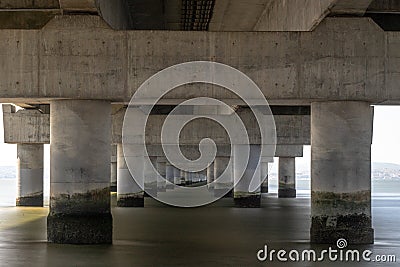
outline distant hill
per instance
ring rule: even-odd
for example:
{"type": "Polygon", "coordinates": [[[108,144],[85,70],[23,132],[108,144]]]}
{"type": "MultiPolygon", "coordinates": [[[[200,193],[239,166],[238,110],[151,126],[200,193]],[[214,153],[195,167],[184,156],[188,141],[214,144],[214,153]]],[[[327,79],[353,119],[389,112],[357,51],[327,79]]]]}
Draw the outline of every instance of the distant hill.
{"type": "Polygon", "coordinates": [[[372,165],[373,170],[400,170],[400,165],[398,164],[388,163],[384,163],[374,162],[372,165]]]}

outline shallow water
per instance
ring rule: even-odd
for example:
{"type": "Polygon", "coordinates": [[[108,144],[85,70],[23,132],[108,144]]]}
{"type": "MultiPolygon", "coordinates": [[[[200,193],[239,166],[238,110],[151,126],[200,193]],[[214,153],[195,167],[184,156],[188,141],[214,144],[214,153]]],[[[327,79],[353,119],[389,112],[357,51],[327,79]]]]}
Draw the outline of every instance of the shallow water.
{"type": "MultiPolygon", "coordinates": [[[[232,199],[225,199],[206,207],[190,209],[168,207],[150,199],[146,199],[146,208],[113,208],[114,226],[114,244],[110,246],[88,246],[58,245],[46,243],[46,224],[47,208],[26,208],[6,207],[0,208],[0,266],[277,266],[398,266],[394,264],[355,262],[350,263],[312,262],[289,263],[267,262],[260,263],[256,257],[256,252],[266,244],[272,249],[305,249],[314,248],[319,250],[329,247],[325,245],[309,245],[308,240],[310,221],[310,198],[279,199],[273,194],[263,197],[262,209],[240,209],[232,207],[232,199]]],[[[400,197],[380,197],[373,200],[374,225],[376,240],[376,245],[349,247],[361,249],[371,249],[374,254],[395,254],[400,260],[400,197]]]]}

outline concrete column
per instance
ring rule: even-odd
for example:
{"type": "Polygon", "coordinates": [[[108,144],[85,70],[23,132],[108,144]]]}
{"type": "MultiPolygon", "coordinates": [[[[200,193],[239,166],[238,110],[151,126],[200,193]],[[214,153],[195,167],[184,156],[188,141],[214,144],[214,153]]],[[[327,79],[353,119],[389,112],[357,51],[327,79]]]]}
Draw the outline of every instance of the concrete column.
{"type": "Polygon", "coordinates": [[[123,152],[123,148],[122,144],[118,144],[117,147],[117,207],[144,207],[144,192],[142,187],[136,183],[129,170],[123,152]]]}
{"type": "Polygon", "coordinates": [[[113,192],[117,192],[117,145],[112,145],[111,148],[111,155],[112,153],[111,160],[111,180],[110,191],[113,192]]]}
{"type": "Polygon", "coordinates": [[[157,178],[157,191],[160,192],[165,192],[166,190],[166,158],[164,157],[157,157],[157,170],[159,174],[159,175],[157,178]]]}
{"type": "Polygon", "coordinates": [[[43,144],[17,144],[17,191],[16,206],[22,206],[43,207],[43,144]]]}
{"type": "Polygon", "coordinates": [[[279,182],[278,197],[281,198],[295,198],[296,196],[295,175],[295,157],[280,157],[279,160],[279,169],[278,174],[279,182]]]}
{"type": "Polygon", "coordinates": [[[243,155],[243,150],[245,146],[239,145],[235,145],[233,149],[234,149],[234,182],[235,180],[234,196],[235,206],[242,208],[259,208],[261,203],[261,194],[260,187],[256,188],[254,191],[250,191],[249,187],[254,175],[258,182],[260,181],[261,173],[261,168],[257,166],[260,158],[261,146],[259,145],[250,145],[250,154],[248,164],[242,177],[238,169],[243,168],[237,162],[241,155],[243,155]]]}
{"type": "Polygon", "coordinates": [[[351,101],[338,101],[336,102],[320,102],[312,104],[311,135],[312,148],[311,153],[312,162],[311,164],[312,188],[311,210],[312,222],[310,236],[312,242],[321,243],[334,243],[340,238],[344,238],[351,244],[357,244],[374,243],[374,232],[371,226],[371,154],[372,126],[372,109],[368,103],[351,101]]]}
{"type": "Polygon", "coordinates": [[[269,192],[268,175],[268,162],[262,162],[261,165],[261,193],[267,193],[269,192]]]}
{"type": "Polygon", "coordinates": [[[212,190],[213,188],[214,190],[214,185],[211,185],[211,184],[214,180],[214,163],[212,163],[207,169],[207,179],[208,189],[212,190]]]}
{"type": "Polygon", "coordinates": [[[166,188],[168,189],[172,189],[173,188],[174,180],[174,166],[173,166],[168,162],[166,162],[166,180],[170,182],[172,184],[167,184],[166,188]]]}
{"type": "Polygon", "coordinates": [[[214,177],[217,181],[215,184],[214,192],[216,197],[232,197],[233,195],[232,190],[230,190],[227,194],[227,189],[233,187],[233,170],[230,170],[229,174],[218,179],[224,172],[228,165],[230,158],[228,157],[217,156],[215,159],[214,164],[214,177]]]}
{"type": "Polygon", "coordinates": [[[179,185],[181,184],[181,173],[180,169],[179,169],[174,166],[173,165],[174,175],[174,184],[179,185]]]}
{"type": "MultiPolygon", "coordinates": [[[[145,177],[145,188],[146,192],[150,192],[151,194],[151,196],[157,196],[157,176],[154,172],[153,168],[156,169],[157,165],[157,157],[151,156],[149,158],[151,162],[151,164],[146,164],[144,170],[145,174],[144,179],[145,177]]],[[[145,193],[145,196],[149,196],[149,195],[145,193]]]]}
{"type": "Polygon", "coordinates": [[[195,181],[194,178],[194,173],[189,172],[185,171],[185,179],[186,183],[190,185],[191,184],[195,181]]]}
{"type": "Polygon", "coordinates": [[[111,121],[111,103],[104,101],[78,100],[51,101],[50,123],[51,127],[51,143],[50,156],[51,160],[50,175],[50,210],[47,222],[47,232],[49,242],[59,243],[84,244],[112,243],[112,216],[110,210],[110,195],[111,121]]]}

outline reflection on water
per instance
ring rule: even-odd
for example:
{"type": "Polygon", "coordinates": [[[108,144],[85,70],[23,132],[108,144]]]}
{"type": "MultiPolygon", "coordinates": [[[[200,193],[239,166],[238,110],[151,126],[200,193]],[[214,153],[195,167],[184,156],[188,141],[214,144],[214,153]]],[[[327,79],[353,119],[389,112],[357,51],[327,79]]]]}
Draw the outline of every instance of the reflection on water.
{"type": "MultiPolygon", "coordinates": [[[[189,209],[168,207],[150,199],[146,199],[146,208],[113,208],[114,226],[114,246],[81,246],[46,244],[46,222],[47,208],[23,208],[9,207],[0,208],[0,266],[267,266],[286,265],[276,262],[259,264],[255,255],[266,243],[271,248],[278,249],[282,248],[303,250],[308,248],[325,249],[325,245],[309,245],[308,240],[310,221],[310,202],[309,198],[287,199],[279,199],[273,194],[269,197],[264,196],[261,209],[240,209],[232,207],[232,199],[224,199],[206,207],[189,209]]],[[[375,199],[373,203],[374,225],[376,233],[376,244],[372,246],[357,246],[361,249],[369,248],[375,253],[400,255],[400,198],[382,198],[375,199]]],[[[311,263],[303,262],[296,265],[292,263],[288,266],[343,266],[343,263],[311,263]]],[[[359,262],[346,266],[383,266],[378,264],[359,262]]],[[[385,264],[385,266],[397,266],[385,264]]]]}
{"type": "MultiPolygon", "coordinates": [[[[113,208],[114,226],[114,246],[79,246],[46,244],[46,224],[47,208],[26,208],[6,207],[0,208],[0,266],[267,266],[286,265],[278,262],[259,264],[255,253],[266,244],[272,249],[296,249],[301,250],[309,248],[326,249],[324,245],[310,245],[308,241],[310,217],[309,181],[297,182],[298,199],[277,199],[275,193],[264,195],[261,209],[234,209],[232,199],[224,199],[206,207],[190,209],[168,207],[153,200],[146,199],[146,208],[113,208]]],[[[387,183],[379,181],[374,183],[373,216],[373,226],[375,230],[376,244],[372,246],[357,246],[361,249],[369,248],[376,254],[395,254],[400,260],[400,197],[399,192],[400,182],[387,183]]],[[[2,205],[14,206],[15,192],[15,180],[1,179],[0,186],[2,193],[0,199],[2,205]]],[[[313,263],[301,262],[289,266],[343,266],[343,263],[313,263]]],[[[346,266],[398,266],[395,264],[378,264],[361,262],[349,264],[346,266]]],[[[277,188],[272,181],[269,191],[276,192],[277,188]]],[[[115,194],[112,202],[115,206],[115,194]]]]}

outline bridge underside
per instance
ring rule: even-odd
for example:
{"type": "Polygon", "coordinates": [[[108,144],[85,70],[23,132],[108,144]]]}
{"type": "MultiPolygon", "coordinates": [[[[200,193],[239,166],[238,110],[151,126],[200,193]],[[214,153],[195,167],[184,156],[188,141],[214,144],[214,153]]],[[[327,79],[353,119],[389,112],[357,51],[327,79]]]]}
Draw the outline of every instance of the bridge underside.
{"type": "MultiPolygon", "coordinates": [[[[122,122],[128,103],[141,84],[157,72],[176,64],[193,61],[219,62],[240,70],[255,82],[272,107],[277,133],[275,156],[279,157],[279,197],[295,197],[295,157],[302,157],[302,146],[311,144],[312,206],[310,240],[317,243],[334,243],[339,238],[346,238],[350,244],[374,243],[374,232],[371,225],[371,149],[373,112],[371,104],[400,104],[400,61],[399,6],[396,1],[299,0],[287,1],[274,0],[240,1],[235,0],[213,1],[159,0],[136,1],[132,0],[104,1],[40,0],[36,1],[0,1],[0,102],[17,104],[26,109],[16,112],[9,104],[3,107],[6,143],[18,143],[19,173],[18,204],[32,206],[43,205],[42,169],[43,165],[43,144],[51,143],[51,184],[50,213],[48,217],[48,241],[58,243],[90,244],[112,243],[112,218],[110,210],[110,185],[116,186],[119,207],[144,207],[144,190],[162,194],[178,183],[187,186],[205,181],[212,182],[227,169],[231,149],[236,160],[241,156],[240,149],[231,147],[224,131],[204,121],[181,135],[186,153],[191,154],[204,136],[213,137],[221,141],[222,150],[209,167],[196,174],[181,170],[172,165],[162,153],[159,133],[147,136],[151,163],[166,180],[154,177],[142,184],[135,183],[129,170],[129,163],[122,147],[122,122]]],[[[155,132],[172,109],[187,99],[204,96],[221,100],[237,111],[249,125],[255,120],[246,114],[248,107],[244,101],[224,87],[201,84],[192,84],[178,87],[159,101],[152,95],[138,103],[144,108],[156,100],[157,105],[150,117],[151,133],[155,132]]],[[[250,179],[248,173],[237,175],[238,164],[234,164],[228,176],[208,188],[218,195],[235,185],[232,195],[238,207],[260,207],[261,193],[268,186],[264,184],[254,191],[249,190],[250,179]]],[[[268,159],[261,161],[262,169],[256,170],[254,152],[247,168],[257,172],[262,183],[268,175],[268,159]]],[[[252,151],[260,151],[260,130],[249,134],[252,151]]],[[[148,166],[136,166],[146,173],[148,166]]]]}

